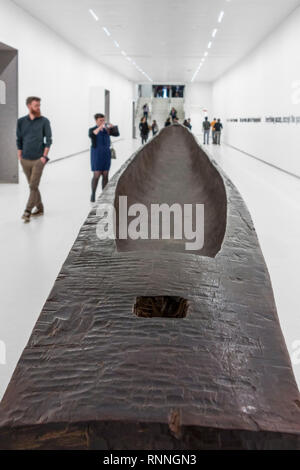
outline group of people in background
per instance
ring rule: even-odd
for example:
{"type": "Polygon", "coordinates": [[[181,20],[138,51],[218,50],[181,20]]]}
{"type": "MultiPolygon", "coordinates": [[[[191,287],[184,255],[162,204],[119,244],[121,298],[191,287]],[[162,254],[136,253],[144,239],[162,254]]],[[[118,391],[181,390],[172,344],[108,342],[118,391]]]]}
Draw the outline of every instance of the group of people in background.
{"type": "MultiPolygon", "coordinates": [[[[214,118],[212,122],[209,121],[208,117],[206,117],[202,125],[203,129],[204,141],[204,145],[209,145],[210,141],[210,136],[212,132],[212,141],[214,145],[221,145],[221,135],[223,127],[220,119],[214,118]]],[[[148,140],[151,129],[154,137],[159,131],[159,129],[156,120],[154,120],[151,126],[148,123],[149,111],[149,107],[146,103],[143,108],[143,116],[141,120],[139,127],[143,146],[148,140]]],[[[169,127],[173,124],[179,123],[179,119],[178,117],[177,110],[173,107],[171,110],[169,115],[165,122],[165,127],[169,127]]],[[[191,119],[184,119],[183,125],[192,131],[191,119]]]]}
{"type": "Polygon", "coordinates": [[[208,119],[208,117],[206,117],[203,123],[203,124],[204,146],[205,144],[209,145],[210,139],[210,133],[212,130],[212,140],[214,145],[220,145],[221,143],[221,135],[223,127],[223,126],[220,119],[216,119],[215,117],[211,123],[208,119]]]}
{"type": "Polygon", "coordinates": [[[152,135],[154,136],[159,132],[159,128],[156,120],[153,120],[152,125],[149,125],[148,121],[149,115],[149,107],[146,103],[143,107],[143,116],[141,119],[139,126],[140,134],[142,141],[142,145],[144,145],[148,140],[150,132],[152,131],[152,135]]]}
{"type": "MultiPolygon", "coordinates": [[[[159,132],[159,128],[156,120],[154,120],[150,126],[148,122],[149,114],[149,107],[147,103],[143,107],[143,116],[141,119],[139,126],[140,134],[143,146],[148,140],[150,132],[152,131],[152,135],[154,136],[159,132]]],[[[171,110],[169,115],[165,122],[165,127],[171,126],[173,124],[179,123],[179,120],[177,110],[173,107],[171,110]]],[[[191,119],[184,119],[183,125],[192,131],[191,119]]]]}
{"type": "MultiPolygon", "coordinates": [[[[172,124],[179,123],[179,120],[177,110],[173,107],[171,110],[169,115],[165,123],[165,127],[167,127],[171,125],[172,124]]],[[[191,119],[185,119],[183,123],[183,125],[191,130],[192,130],[191,121],[191,119]]]]}
{"type": "Polygon", "coordinates": [[[152,130],[152,135],[154,136],[159,132],[159,128],[156,120],[153,120],[152,125],[149,125],[148,120],[149,119],[145,116],[141,119],[140,123],[139,128],[142,141],[142,145],[143,145],[148,142],[149,134],[152,130]]]}

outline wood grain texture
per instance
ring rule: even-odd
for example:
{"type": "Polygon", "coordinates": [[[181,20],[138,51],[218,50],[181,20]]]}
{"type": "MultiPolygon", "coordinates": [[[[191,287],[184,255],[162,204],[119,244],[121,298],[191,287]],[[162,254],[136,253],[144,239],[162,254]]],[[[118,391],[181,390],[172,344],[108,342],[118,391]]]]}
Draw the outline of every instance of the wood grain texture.
{"type": "MultiPolygon", "coordinates": [[[[149,168],[143,174],[143,154],[158,146],[185,142],[186,152],[177,156],[187,160],[187,165],[199,158],[219,174],[226,191],[226,221],[223,241],[216,255],[211,252],[204,256],[160,249],[119,250],[115,241],[100,241],[95,233],[99,218],[94,208],[88,216],[48,298],[15,371],[0,407],[0,448],[37,449],[151,449],[300,448],[300,398],[277,315],[270,279],[250,215],[239,193],[220,168],[205,155],[188,130],[176,126],[164,130],[131,158],[110,183],[98,202],[114,203],[118,182],[135,180],[137,172],[142,181],[147,181],[149,168]],[[189,300],[189,312],[186,318],[139,318],[133,312],[137,297],[176,296],[189,300]]],[[[171,167],[164,184],[176,185],[176,157],[173,171],[171,167]]],[[[141,199],[144,197],[144,185],[140,184],[141,199]]],[[[160,164],[155,160],[157,153],[153,152],[153,165],[160,164]]],[[[200,171],[198,178],[200,182],[204,174],[200,171]]]]}

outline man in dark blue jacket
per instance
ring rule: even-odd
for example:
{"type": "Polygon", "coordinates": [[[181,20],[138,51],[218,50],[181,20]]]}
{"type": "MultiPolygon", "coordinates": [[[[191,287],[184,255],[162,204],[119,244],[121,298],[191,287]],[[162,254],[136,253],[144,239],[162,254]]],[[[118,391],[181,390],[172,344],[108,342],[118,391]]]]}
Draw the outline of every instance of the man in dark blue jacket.
{"type": "Polygon", "coordinates": [[[222,144],[221,143],[221,131],[222,133],[223,126],[220,119],[218,119],[218,120],[215,124],[214,128],[215,134],[215,143],[218,145],[222,144]]]}
{"type": "Polygon", "coordinates": [[[25,223],[29,223],[32,216],[37,217],[44,214],[44,209],[39,188],[41,177],[45,166],[49,160],[48,156],[52,142],[52,134],[49,120],[41,115],[41,99],[37,97],[29,97],[26,102],[30,114],[19,119],[17,123],[17,139],[18,157],[28,181],[30,189],[30,194],[26,209],[22,218],[25,223]],[[36,210],[32,213],[35,206],[36,210]]]}

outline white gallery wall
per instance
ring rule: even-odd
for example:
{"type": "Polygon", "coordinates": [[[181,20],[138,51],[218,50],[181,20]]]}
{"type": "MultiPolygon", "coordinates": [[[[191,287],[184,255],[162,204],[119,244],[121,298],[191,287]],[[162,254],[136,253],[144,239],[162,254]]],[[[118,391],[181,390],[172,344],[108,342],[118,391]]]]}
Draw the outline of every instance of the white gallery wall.
{"type": "Polygon", "coordinates": [[[36,95],[42,97],[42,106],[43,114],[49,118],[52,124],[54,144],[50,155],[52,159],[60,158],[86,150],[90,144],[87,136],[88,128],[94,125],[93,114],[96,110],[104,113],[104,90],[108,89],[111,93],[110,117],[112,122],[118,124],[123,138],[132,138],[132,113],[133,83],[86,56],[73,46],[62,39],[45,25],[35,19],[9,0],[0,0],[0,41],[19,50],[19,116],[26,114],[25,100],[28,95],[36,95]]]}
{"type": "Polygon", "coordinates": [[[224,141],[229,144],[239,149],[289,172],[300,175],[300,66],[299,54],[300,34],[300,8],[298,8],[249,55],[236,66],[213,84],[213,105],[214,113],[224,121],[224,141]],[[238,120],[238,122],[228,122],[228,120],[238,120]],[[250,121],[239,122],[241,119],[250,121]],[[261,122],[254,121],[261,118],[261,122]]]}
{"type": "Polygon", "coordinates": [[[190,83],[186,85],[185,94],[185,113],[187,118],[191,118],[193,127],[193,132],[196,134],[200,134],[202,131],[202,124],[205,116],[207,115],[211,117],[212,107],[212,84],[203,82],[195,83],[190,83]]]}

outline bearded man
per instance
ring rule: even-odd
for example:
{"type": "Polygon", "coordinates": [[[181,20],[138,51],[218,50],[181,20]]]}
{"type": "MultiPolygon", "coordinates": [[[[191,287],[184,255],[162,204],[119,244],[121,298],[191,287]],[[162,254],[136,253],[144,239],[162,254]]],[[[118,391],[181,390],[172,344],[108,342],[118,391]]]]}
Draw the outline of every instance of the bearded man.
{"type": "Polygon", "coordinates": [[[39,188],[40,182],[44,168],[49,160],[48,156],[52,142],[52,135],[50,123],[48,119],[42,116],[41,111],[41,99],[33,96],[26,99],[26,104],[30,114],[19,119],[17,123],[17,139],[18,157],[19,159],[29,184],[30,194],[24,214],[22,217],[25,223],[29,223],[32,216],[36,217],[44,215],[44,208],[39,188]],[[34,212],[31,211],[36,208],[34,212]]]}

